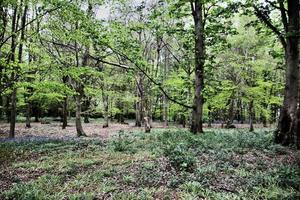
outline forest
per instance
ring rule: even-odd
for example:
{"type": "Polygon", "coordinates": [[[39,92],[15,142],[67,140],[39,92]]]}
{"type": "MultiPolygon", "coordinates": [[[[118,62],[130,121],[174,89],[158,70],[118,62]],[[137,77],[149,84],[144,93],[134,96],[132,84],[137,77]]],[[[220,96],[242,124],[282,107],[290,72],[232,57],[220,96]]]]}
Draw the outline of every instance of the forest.
{"type": "Polygon", "coordinates": [[[300,199],[300,73],[299,68],[300,0],[73,0],[0,0],[0,199],[15,200],[74,199],[78,200],[109,199],[204,199],[300,199]]]}

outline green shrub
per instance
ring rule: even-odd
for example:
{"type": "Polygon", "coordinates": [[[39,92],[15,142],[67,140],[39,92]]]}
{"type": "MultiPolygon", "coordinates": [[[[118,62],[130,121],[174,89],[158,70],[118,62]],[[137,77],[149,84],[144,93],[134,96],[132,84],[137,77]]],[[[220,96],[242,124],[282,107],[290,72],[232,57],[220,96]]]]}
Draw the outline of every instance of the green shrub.
{"type": "Polygon", "coordinates": [[[26,183],[20,183],[16,185],[10,190],[6,192],[3,195],[5,200],[6,199],[10,199],[27,200],[40,200],[61,199],[61,196],[59,195],[59,191],[63,182],[62,178],[58,176],[50,175],[45,175],[34,181],[26,183]]]}
{"type": "Polygon", "coordinates": [[[198,182],[194,181],[189,181],[191,182],[187,182],[182,185],[181,186],[180,188],[186,192],[191,193],[197,195],[202,195],[203,190],[203,186],[198,182]]]}
{"type": "Polygon", "coordinates": [[[175,169],[180,170],[186,171],[190,171],[190,172],[194,170],[196,163],[196,159],[194,154],[188,146],[184,143],[170,143],[169,145],[165,146],[164,151],[164,156],[165,156],[169,159],[170,163],[175,169]]]}
{"type": "Polygon", "coordinates": [[[293,188],[296,190],[300,191],[300,171],[298,167],[286,166],[281,166],[280,168],[276,170],[274,175],[278,175],[279,177],[279,181],[278,181],[280,186],[288,188],[289,187],[293,188]]]}
{"type": "Polygon", "coordinates": [[[0,145],[0,167],[3,166],[9,165],[15,160],[16,156],[16,151],[13,145],[9,143],[5,143],[0,145]]]}
{"type": "Polygon", "coordinates": [[[130,139],[129,138],[127,135],[125,135],[123,131],[121,131],[118,133],[118,137],[116,139],[112,140],[111,144],[114,151],[121,152],[130,152],[134,153],[135,151],[135,150],[132,145],[134,141],[130,139]]]}

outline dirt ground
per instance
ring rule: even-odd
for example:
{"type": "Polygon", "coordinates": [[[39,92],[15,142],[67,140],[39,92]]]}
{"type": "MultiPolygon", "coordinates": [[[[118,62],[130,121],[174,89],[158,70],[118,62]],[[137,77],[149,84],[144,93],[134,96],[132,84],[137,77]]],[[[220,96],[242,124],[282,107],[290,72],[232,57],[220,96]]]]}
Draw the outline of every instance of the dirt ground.
{"type": "MultiPolygon", "coordinates": [[[[60,122],[51,121],[51,124],[42,124],[39,122],[31,122],[31,128],[26,128],[24,123],[17,123],[16,126],[15,140],[22,139],[29,140],[32,138],[39,139],[37,138],[44,139],[69,139],[76,138],[76,128],[74,122],[69,122],[68,127],[64,130],[62,130],[60,122]]],[[[107,128],[102,128],[103,124],[99,122],[92,122],[90,123],[83,123],[83,127],[85,132],[89,138],[108,139],[112,135],[122,130],[127,131],[139,131],[137,130],[143,131],[143,127],[135,127],[133,122],[128,124],[124,124],[110,123],[110,126],[107,128]]],[[[0,125],[0,141],[6,141],[9,133],[9,124],[1,122],[0,125]]],[[[153,128],[163,128],[163,123],[157,122],[152,123],[153,128]]],[[[249,125],[245,124],[236,124],[235,126],[238,128],[248,128],[249,125]]],[[[221,124],[213,124],[213,128],[221,128],[221,124]]],[[[177,127],[183,128],[179,125],[170,124],[170,127],[177,127]]],[[[255,125],[256,128],[261,128],[263,125],[255,125]]],[[[203,127],[208,127],[205,123],[203,127]]]]}
{"type": "MultiPolygon", "coordinates": [[[[68,127],[63,131],[61,127],[61,123],[57,122],[52,122],[49,124],[31,123],[31,128],[25,128],[25,123],[16,123],[16,133],[15,138],[19,138],[40,137],[52,139],[57,139],[72,138],[76,137],[76,130],[75,123],[69,123],[68,127]]],[[[107,128],[103,128],[101,123],[88,123],[83,125],[84,130],[88,137],[103,139],[107,139],[111,134],[116,133],[121,130],[127,131],[142,130],[142,128],[134,127],[133,124],[119,124],[113,123],[107,128]]],[[[8,138],[9,128],[9,123],[0,123],[0,139],[8,138]]]]}

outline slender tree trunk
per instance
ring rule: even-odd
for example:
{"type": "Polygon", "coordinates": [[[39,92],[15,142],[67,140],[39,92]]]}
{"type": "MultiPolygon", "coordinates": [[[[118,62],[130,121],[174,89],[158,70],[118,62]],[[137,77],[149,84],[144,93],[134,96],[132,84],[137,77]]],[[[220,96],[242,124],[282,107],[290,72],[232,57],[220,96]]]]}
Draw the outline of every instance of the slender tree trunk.
{"type": "MultiPolygon", "coordinates": [[[[10,138],[14,138],[15,136],[15,132],[16,114],[16,97],[17,89],[15,88],[15,84],[13,84],[13,90],[11,94],[10,101],[11,102],[10,107],[10,127],[9,136],[10,138]]],[[[9,62],[15,62],[15,58],[16,42],[17,37],[15,34],[12,36],[11,43],[11,49],[9,62]]],[[[12,33],[14,33],[18,26],[17,19],[17,15],[18,7],[17,5],[14,9],[12,23],[12,33]]],[[[13,83],[15,78],[15,74],[14,70],[16,70],[17,69],[13,69],[11,76],[11,80],[13,83]]]]}
{"type": "MultiPolygon", "coordinates": [[[[164,128],[168,127],[168,100],[165,94],[163,94],[163,116],[164,124],[164,128]]],[[[165,61],[163,75],[163,83],[167,78],[168,69],[169,61],[169,53],[167,50],[165,53],[165,61]]],[[[159,60],[160,62],[160,59],[159,60]]]]}
{"type": "Polygon", "coordinates": [[[212,126],[212,114],[211,107],[212,106],[208,105],[208,128],[211,128],[212,126]]]}
{"type": "Polygon", "coordinates": [[[139,73],[138,72],[137,79],[137,92],[138,96],[137,109],[138,109],[136,113],[137,114],[136,119],[136,124],[138,127],[142,125],[142,122],[145,122],[144,118],[146,117],[146,113],[145,102],[146,104],[145,100],[144,91],[143,74],[139,73]]]}
{"type": "Polygon", "coordinates": [[[87,97],[87,99],[85,99],[84,104],[84,112],[85,110],[84,117],[84,123],[89,123],[90,122],[89,119],[89,115],[88,111],[90,106],[90,101],[87,97]]]}
{"type": "Polygon", "coordinates": [[[64,98],[62,113],[62,129],[66,129],[66,128],[68,124],[68,98],[67,96],[65,97],[64,98]]]}
{"type": "Polygon", "coordinates": [[[40,112],[38,107],[36,105],[33,110],[34,120],[34,122],[39,122],[40,112]]]}
{"type": "Polygon", "coordinates": [[[275,133],[275,142],[285,145],[295,144],[297,135],[299,134],[297,128],[298,127],[297,122],[299,121],[297,111],[299,99],[299,62],[299,0],[288,0],[288,31],[286,35],[286,47],[285,51],[286,55],[286,62],[287,66],[286,71],[286,80],[284,96],[284,102],[281,111],[278,125],[277,130],[275,133]]]}
{"type": "Polygon", "coordinates": [[[264,128],[267,128],[268,127],[267,120],[265,116],[261,116],[262,123],[264,128]]]}
{"type": "Polygon", "coordinates": [[[242,99],[241,102],[241,108],[240,112],[241,116],[241,124],[244,124],[244,118],[245,120],[244,111],[244,105],[242,99]]]}
{"type": "MultiPolygon", "coordinates": [[[[141,105],[140,100],[141,102],[140,98],[139,89],[138,87],[140,86],[137,86],[136,93],[137,101],[136,99],[135,110],[136,111],[135,118],[135,126],[140,127],[141,127],[141,114],[140,112],[141,108],[140,110],[141,105]]],[[[138,82],[137,84],[139,84],[138,82]]]]}
{"type": "Polygon", "coordinates": [[[144,123],[145,133],[150,133],[151,131],[151,127],[149,117],[144,117],[144,123]]]}
{"type": "Polygon", "coordinates": [[[103,128],[105,128],[109,127],[109,102],[108,95],[104,95],[104,91],[102,91],[103,96],[104,110],[104,121],[103,128]]]}
{"type": "Polygon", "coordinates": [[[203,131],[202,119],[203,105],[203,101],[202,92],[204,84],[204,72],[205,54],[204,39],[204,35],[203,12],[203,5],[201,1],[196,0],[194,5],[192,2],[192,8],[195,27],[195,94],[192,113],[192,117],[191,132],[196,134],[197,133],[202,133],[203,131]]]}
{"type": "Polygon", "coordinates": [[[163,114],[164,128],[167,128],[168,126],[168,101],[165,95],[163,95],[163,114]]]}
{"type": "Polygon", "coordinates": [[[234,116],[235,112],[234,111],[234,100],[232,99],[230,99],[229,108],[228,113],[226,126],[227,128],[231,128],[233,124],[234,116]]]}
{"type": "MultiPolygon", "coordinates": [[[[17,98],[16,100],[17,94],[17,89],[15,86],[13,89],[11,100],[11,113],[10,132],[10,137],[13,138],[15,134],[16,115],[16,111],[17,103],[16,104],[17,98]]],[[[27,3],[24,7],[21,24],[22,31],[21,32],[19,48],[18,53],[18,62],[21,63],[22,63],[23,50],[23,43],[25,39],[25,32],[26,18],[28,6],[27,7],[27,3]]],[[[12,75],[12,80],[14,80],[15,76],[14,72],[12,75]]],[[[18,22],[15,26],[15,30],[17,30],[18,24],[18,22]]],[[[23,1],[21,1],[21,6],[23,6],[23,1]]],[[[12,62],[14,60],[13,58],[12,62]]],[[[30,123],[29,126],[30,128],[30,123]]],[[[26,124],[27,126],[27,123],[26,124]]]]}
{"type": "Polygon", "coordinates": [[[250,132],[253,132],[254,130],[253,121],[254,115],[254,113],[253,108],[254,110],[253,105],[253,100],[251,100],[249,104],[249,118],[250,132]]]}
{"type": "MultiPolygon", "coordinates": [[[[77,93],[75,96],[76,106],[76,115],[75,120],[77,135],[78,137],[85,136],[87,136],[86,135],[83,129],[82,124],[81,118],[82,106],[81,104],[82,98],[84,95],[84,85],[75,81],[75,89],[77,93]]],[[[78,68],[80,67],[79,50],[77,41],[75,41],[75,55],[76,67],[78,68]]],[[[82,60],[82,66],[87,66],[88,64],[88,58],[87,54],[89,50],[90,49],[86,48],[82,60]]],[[[76,22],[75,24],[76,30],[77,30],[79,26],[79,22],[76,22]]]]}
{"type": "MultiPolygon", "coordinates": [[[[31,112],[32,108],[30,99],[29,99],[33,92],[33,88],[31,87],[27,87],[27,92],[29,93],[24,95],[24,96],[26,104],[26,118],[25,127],[27,128],[31,128],[31,112]]],[[[29,77],[28,81],[32,80],[29,77]]]]}
{"type": "MultiPolygon", "coordinates": [[[[62,129],[66,129],[66,128],[68,124],[68,98],[67,94],[65,94],[64,101],[63,100],[62,116],[62,129]]],[[[69,79],[68,76],[63,76],[62,80],[65,85],[67,84],[69,79]]]]}
{"type": "Polygon", "coordinates": [[[26,108],[26,125],[25,123],[26,128],[31,128],[31,107],[30,103],[27,103],[26,108]]]}
{"type": "Polygon", "coordinates": [[[85,136],[86,136],[85,132],[83,130],[81,119],[81,95],[79,94],[80,95],[76,95],[75,100],[76,98],[76,120],[75,118],[77,135],[78,137],[85,136]]]}
{"type": "Polygon", "coordinates": [[[84,117],[84,123],[90,123],[88,115],[85,114],[84,117]]]}
{"type": "Polygon", "coordinates": [[[143,96],[144,101],[143,106],[143,112],[144,114],[142,115],[146,116],[144,118],[144,122],[145,132],[147,133],[151,132],[151,120],[149,112],[150,112],[149,105],[150,107],[149,99],[144,97],[143,96]]]}
{"type": "MultiPolygon", "coordinates": [[[[3,120],[3,115],[4,117],[3,113],[3,109],[4,105],[3,98],[0,92],[0,121],[3,120]]],[[[1,78],[0,76],[0,80],[1,82],[1,78]]]]}
{"type": "MultiPolygon", "coordinates": [[[[0,6],[0,17],[1,21],[0,34],[0,42],[2,43],[5,37],[7,27],[8,19],[8,13],[7,9],[3,3],[1,1],[0,6]]],[[[5,100],[4,102],[5,97],[0,91],[0,120],[4,119],[5,107],[5,100]]],[[[5,77],[3,73],[4,71],[4,65],[2,64],[0,64],[0,87],[2,87],[3,83],[3,78],[5,77]]],[[[1,50],[0,52],[0,58],[4,57],[3,56],[3,54],[1,50]]]]}
{"type": "MultiPolygon", "coordinates": [[[[295,125],[296,129],[295,127],[296,137],[296,146],[299,150],[300,148],[300,105],[298,108],[297,115],[297,119],[295,125]]],[[[300,104],[300,97],[299,99],[299,106],[300,104]]]]}
{"type": "Polygon", "coordinates": [[[13,91],[11,95],[11,108],[10,125],[10,129],[9,136],[10,138],[14,138],[15,136],[15,132],[16,116],[16,97],[17,89],[13,89],[13,91]]]}

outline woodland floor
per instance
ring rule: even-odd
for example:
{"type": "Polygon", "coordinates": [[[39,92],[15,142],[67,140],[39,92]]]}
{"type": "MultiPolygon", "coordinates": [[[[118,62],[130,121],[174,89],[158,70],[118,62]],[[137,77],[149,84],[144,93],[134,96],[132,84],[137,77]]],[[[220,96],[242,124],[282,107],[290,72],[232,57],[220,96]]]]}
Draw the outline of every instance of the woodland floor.
{"type": "MultiPolygon", "coordinates": [[[[15,199],[19,200],[40,199],[151,199],[271,199],[300,199],[300,152],[290,147],[283,147],[273,143],[272,129],[257,129],[252,134],[245,129],[226,130],[222,129],[206,129],[205,134],[193,135],[185,130],[176,128],[168,129],[154,129],[150,134],[146,134],[130,125],[113,125],[108,129],[102,130],[102,126],[94,123],[85,126],[85,130],[90,137],[68,140],[68,138],[75,138],[75,129],[72,124],[64,131],[60,130],[58,124],[33,124],[33,129],[24,129],[22,124],[17,125],[17,138],[24,138],[29,136],[33,138],[43,137],[50,138],[50,140],[16,140],[20,142],[4,141],[0,142],[0,199],[15,199]]],[[[0,128],[3,138],[7,133],[7,125],[3,124],[0,128]]]]}
{"type": "MultiPolygon", "coordinates": [[[[27,140],[50,139],[60,139],[65,140],[72,139],[76,138],[76,128],[74,122],[69,123],[66,129],[62,131],[61,123],[57,122],[52,122],[49,124],[42,124],[40,122],[36,123],[31,123],[31,128],[25,128],[25,123],[16,123],[16,140],[27,140]]],[[[123,124],[111,123],[109,128],[103,128],[103,123],[86,123],[88,124],[83,124],[84,130],[88,137],[91,138],[106,139],[115,133],[121,130],[128,131],[133,131],[142,130],[142,128],[138,128],[133,126],[133,124],[123,124]]],[[[0,126],[0,140],[7,140],[8,135],[9,131],[9,123],[2,123],[0,126]]]]}
{"type": "MultiPolygon", "coordinates": [[[[61,128],[62,123],[49,120],[51,124],[42,124],[39,122],[31,122],[31,128],[26,128],[24,123],[16,123],[15,139],[8,139],[9,131],[9,123],[0,122],[0,142],[9,141],[30,141],[49,140],[53,139],[62,140],[68,140],[77,139],[76,133],[76,129],[74,121],[69,122],[67,128],[63,130],[61,128]]],[[[88,137],[94,139],[107,139],[117,133],[121,130],[129,132],[136,131],[143,131],[143,128],[135,127],[134,122],[130,122],[125,124],[115,123],[111,122],[109,128],[103,128],[103,123],[98,121],[93,121],[90,123],[83,123],[84,130],[88,137]]],[[[163,129],[163,123],[159,122],[153,122],[152,125],[154,129],[163,129]]],[[[234,124],[238,128],[248,128],[249,125],[245,124],[234,124]]],[[[213,128],[221,128],[221,124],[213,124],[213,128]]],[[[180,128],[180,125],[171,125],[172,128],[180,128]]],[[[258,124],[254,128],[262,128],[262,125],[258,124]]],[[[204,124],[204,127],[207,127],[207,124],[204,124]]]]}

